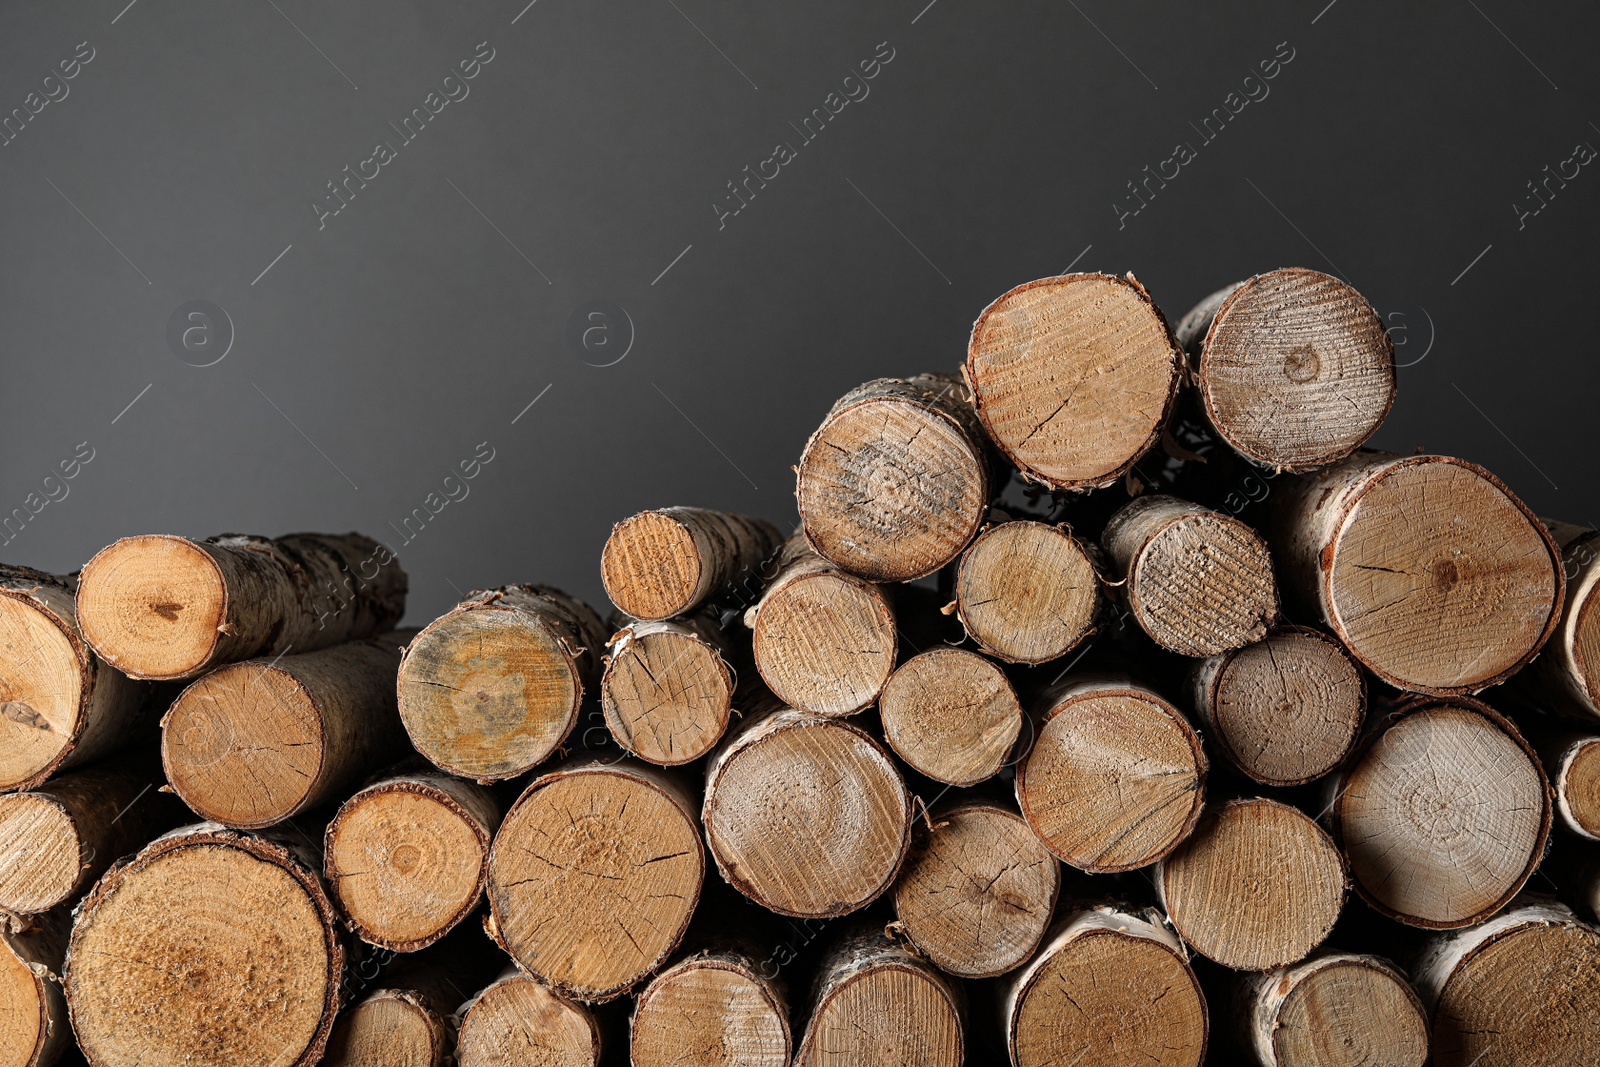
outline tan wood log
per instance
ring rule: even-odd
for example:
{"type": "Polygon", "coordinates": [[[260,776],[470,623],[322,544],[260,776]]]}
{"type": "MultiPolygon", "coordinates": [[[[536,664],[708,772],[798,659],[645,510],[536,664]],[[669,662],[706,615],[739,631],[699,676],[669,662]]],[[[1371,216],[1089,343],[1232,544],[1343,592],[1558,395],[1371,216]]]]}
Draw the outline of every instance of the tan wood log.
{"type": "Polygon", "coordinates": [[[1189,312],[1176,327],[1176,340],[1188,353],[1209,422],[1234,450],[1262,465],[1285,470],[1305,470],[1336,462],[1360,447],[1379,427],[1391,408],[1396,389],[1393,345],[1378,314],[1362,295],[1340,279],[1306,268],[1284,268],[1260,274],[1212,294],[1189,312]]]}
{"type": "Polygon", "coordinates": [[[143,728],[153,728],[153,716],[144,714],[145,689],[105,663],[93,652],[79,630],[76,607],[77,576],[57,576],[23,567],[0,565],[0,791],[25,790],[39,786],[57,772],[100,759],[120,747],[143,728]]]}
{"type": "Polygon", "coordinates": [[[558,1064],[564,1067],[599,1067],[603,1049],[602,1033],[591,1010],[560,995],[541,982],[512,968],[470,1000],[462,1009],[457,1058],[458,1067],[514,1067],[521,1064],[558,1064]]]}
{"type": "Polygon", "coordinates": [[[870,928],[848,933],[829,950],[820,965],[811,999],[809,1019],[795,1061],[795,1067],[880,1067],[885,1064],[903,1064],[909,1067],[959,1067],[964,1061],[965,1002],[958,990],[933,966],[883,935],[881,929],[870,928]]]}
{"type": "Polygon", "coordinates": [[[1279,606],[1272,556],[1260,535],[1237,519],[1170,496],[1153,494],[1138,497],[1111,516],[1101,540],[1119,584],[1116,591],[1144,632],[1165,649],[1187,656],[1211,656],[1262,640],[1278,618],[1279,606]]]}
{"type": "Polygon", "coordinates": [[[1539,735],[1530,734],[1543,763],[1553,791],[1556,813],[1569,831],[1589,841],[1600,841],[1600,733],[1556,728],[1539,735]]]}
{"type": "Polygon", "coordinates": [[[1244,987],[1242,1024],[1249,1047],[1262,1067],[1425,1067],[1429,1053],[1429,1031],[1422,1004],[1403,973],[1390,961],[1371,955],[1331,952],[1318,954],[1298,964],[1249,976],[1244,987]]]}
{"type": "Polygon", "coordinates": [[[1162,314],[1132,274],[1122,278],[1089,272],[1033,281],[1004,293],[984,310],[973,327],[965,370],[981,418],[992,439],[1029,480],[1061,489],[1092,489],[1111,485],[1157,442],[1169,415],[1182,374],[1182,356],[1162,314]]]}
{"type": "Polygon", "coordinates": [[[784,545],[774,563],[775,571],[759,602],[746,613],[745,621],[752,631],[754,662],[770,690],[787,704],[819,714],[848,715],[864,709],[878,697],[895,664],[898,639],[893,609],[883,588],[831,565],[806,546],[803,535],[797,533],[784,545]]]}
{"type": "Polygon", "coordinates": [[[334,1028],[323,1063],[325,1067],[444,1067],[453,1048],[453,1035],[447,1019],[411,990],[384,988],[375,991],[342,1011],[334,1028]]]}
{"type": "Polygon", "coordinates": [[[607,631],[596,613],[586,604],[548,585],[514,585],[474,592],[445,615],[426,626],[408,648],[399,672],[399,711],[413,745],[427,760],[448,773],[485,782],[519,776],[553,755],[577,724],[582,699],[598,687],[607,631]]]}
{"type": "Polygon", "coordinates": [[[1460,927],[1484,921],[1505,906],[1522,888],[1543,857],[1552,819],[1550,788],[1536,755],[1511,722],[1486,705],[1467,698],[1417,698],[1403,704],[1381,722],[1336,783],[1330,819],[1360,894],[1377,911],[1408,925],[1437,929],[1460,927]]]}
{"type": "Polygon", "coordinates": [[[1266,529],[1287,593],[1381,679],[1398,688],[1441,695],[1472,693],[1503,680],[1533,658],[1558,624],[1565,582],[1557,546],[1542,523],[1491,473],[1464,460],[1426,455],[1404,457],[1360,451],[1344,461],[1313,474],[1274,480],[1266,529]]]}
{"type": "Polygon", "coordinates": [[[65,991],[75,1032],[91,1067],[238,1067],[249,1064],[310,1067],[321,1059],[338,1004],[345,954],[335,930],[333,909],[316,874],[320,858],[300,845],[204,823],[172,831],[107,873],[78,909],[65,966],[65,991]]]}
{"type": "Polygon", "coordinates": [[[1038,664],[1064,656],[1091,635],[1103,610],[1098,548],[1074,536],[1067,528],[1030,520],[1014,520],[996,524],[982,531],[962,555],[956,578],[955,605],[966,632],[988,652],[1008,662],[1038,664]]]}
{"type": "Polygon", "coordinates": [[[637,514],[615,524],[602,552],[602,581],[609,597],[622,611],[638,620],[660,620],[683,614],[754,573],[784,539],[777,529],[763,519],[693,507],[671,507],[637,514]]]}
{"type": "Polygon", "coordinates": [[[987,438],[975,413],[968,388],[956,375],[926,374],[906,379],[878,378],[850,391],[834,405],[818,430],[808,440],[798,465],[796,497],[807,541],[817,553],[835,565],[874,581],[908,581],[931,574],[957,557],[982,525],[991,494],[987,438]]]}
{"type": "Polygon", "coordinates": [[[162,761],[171,787],[200,817],[239,829],[264,828],[331,801],[356,782],[404,754],[404,741],[397,716],[394,681],[404,647],[417,631],[397,631],[312,652],[225,665],[185,687],[162,720],[162,761]]]}
{"type": "Polygon", "coordinates": [[[898,667],[885,686],[879,702],[885,739],[896,754],[917,772],[948,785],[970,786],[996,775],[1011,754],[1023,725],[1023,711],[1011,682],[998,666],[978,653],[942,645],[913,656],[898,667]]]}
{"type": "Polygon", "coordinates": [[[1286,626],[1275,629],[1259,642],[1198,662],[1188,677],[1191,702],[1216,749],[1245,775],[1264,784],[1283,787],[1301,785],[1322,777],[1344,761],[1356,744],[1366,713],[1366,685],[1360,670],[1341,644],[1326,635],[1308,628],[1286,626]]]}
{"type": "Polygon", "coordinates": [[[682,765],[706,755],[725,734],[733,713],[737,676],[729,661],[734,657],[729,641],[712,616],[692,615],[673,620],[632,622],[622,627],[609,641],[610,654],[601,682],[601,705],[611,736],[625,749],[648,762],[668,766],[682,765]]]}
{"type": "Polygon", "coordinates": [[[1545,518],[1544,522],[1560,549],[1567,586],[1559,622],[1542,654],[1530,664],[1524,678],[1564,710],[1600,717],[1600,609],[1600,532],[1545,518]]]}
{"type": "Polygon", "coordinates": [[[436,773],[418,773],[387,777],[360,790],[342,805],[325,830],[324,876],[348,926],[367,943],[402,952],[416,951],[438,941],[474,910],[483,897],[491,838],[500,823],[500,808],[486,788],[436,773]]]}
{"type": "Polygon", "coordinates": [[[1052,918],[1060,885],[1058,863],[1016,810],[991,799],[965,798],[936,807],[925,825],[920,825],[911,854],[892,892],[898,923],[915,949],[946,973],[968,978],[992,977],[1014,969],[1032,956],[1052,918]]]}
{"type": "Polygon", "coordinates": [[[208,669],[252,657],[300,654],[391,630],[404,614],[408,579],[388,547],[355,532],[345,535],[294,534],[275,539],[230,534],[199,541],[168,535],[147,535],[121,539],[97,554],[82,570],[78,607],[84,635],[102,658],[131,677],[173,680],[191,678],[208,669]]]}
{"type": "Polygon", "coordinates": [[[1048,848],[1065,863],[1093,874],[1126,871],[1151,864],[1171,851],[1193,828],[1204,804],[1204,781],[1209,766],[1197,733],[1177,709],[1151,690],[1116,676],[1069,677],[1043,693],[1036,704],[1036,735],[1031,750],[1017,768],[1015,787],[1021,812],[1048,848]]]}
{"type": "Polygon", "coordinates": [[[628,759],[612,764],[580,759],[538,777],[511,808],[496,835],[489,859],[488,888],[494,938],[523,969],[571,998],[597,1003],[613,999],[656,970],[680,943],[700,895],[705,865],[693,799],[675,775],[628,759]]]}
{"type": "Polygon", "coordinates": [[[1436,937],[1413,969],[1419,993],[1431,1014],[1433,1062],[1437,1067],[1562,1067],[1600,1062],[1600,932],[1576,920],[1568,909],[1552,902],[1528,902],[1469,929],[1436,937]]]}
{"type": "Polygon", "coordinates": [[[777,968],[746,951],[732,947],[702,950],[689,955],[656,975],[638,996],[632,1017],[630,1047],[632,1067],[675,1067],[692,1063],[700,1067],[789,1067],[792,1044],[787,999],[771,972],[777,968]]]}
{"type": "Polygon", "coordinates": [[[889,888],[909,849],[912,816],[911,795],[891,758],[870,736],[851,724],[795,709],[784,709],[749,720],[734,732],[709,762],[701,816],[706,839],[723,879],[750,899],[779,914],[808,918],[837,917],[865,906],[889,888]]]}
{"type": "Polygon", "coordinates": [[[1106,906],[1094,906],[1065,914],[1048,935],[1040,952],[1004,986],[1003,1017],[1012,1067],[1047,1067],[1058,1064],[1150,1064],[1156,1067],[1199,1067],[1205,1057],[1209,1026],[1205,1000],[1182,944],[1153,911],[1139,914],[1106,906]]]}
{"type": "Polygon", "coordinates": [[[42,915],[18,916],[0,912],[0,1023],[0,1067],[52,1067],[73,1044],[67,1009],[59,983],[71,919],[64,910],[42,915]]]}

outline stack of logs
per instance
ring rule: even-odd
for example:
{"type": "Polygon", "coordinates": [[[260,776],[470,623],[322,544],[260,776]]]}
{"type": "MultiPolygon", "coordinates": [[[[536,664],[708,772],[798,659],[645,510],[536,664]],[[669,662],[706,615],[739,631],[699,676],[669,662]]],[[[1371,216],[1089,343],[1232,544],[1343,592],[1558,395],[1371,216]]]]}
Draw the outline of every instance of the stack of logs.
{"type": "Polygon", "coordinates": [[[800,530],[692,506],[645,511],[616,524],[600,558],[611,618],[552,586],[479,590],[420,630],[400,630],[407,580],[389,548],[359,535],[128,537],[65,578],[8,566],[0,582],[0,1067],[42,1067],[81,1055],[95,1067],[419,1067],[541,1064],[880,1066],[1204,1064],[1530,1067],[1600,1063],[1600,561],[1600,533],[1538,519],[1491,473],[1463,459],[1363,451],[1395,396],[1394,353],[1379,316],[1346,282],[1307,269],[1278,269],[1215,293],[1173,328],[1134,278],[1078,273],[1020,285],[983,310],[962,373],[873,380],[843,396],[805,446],[796,469],[800,530]]]}

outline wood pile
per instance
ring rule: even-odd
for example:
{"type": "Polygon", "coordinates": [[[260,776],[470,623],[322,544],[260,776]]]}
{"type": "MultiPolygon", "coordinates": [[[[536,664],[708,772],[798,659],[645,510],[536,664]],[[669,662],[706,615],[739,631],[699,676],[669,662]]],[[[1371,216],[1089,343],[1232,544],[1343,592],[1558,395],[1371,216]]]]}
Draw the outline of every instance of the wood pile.
{"type": "Polygon", "coordinates": [[[551,1065],[897,1067],[1259,1064],[1265,1067],[1573,1067],[1600,1053],[1600,532],[1539,519],[1494,475],[1463,458],[1365,451],[1395,398],[1394,352],[1373,307],[1341,279],[1285,268],[1218,291],[1172,326],[1135,278],[1077,273],[1019,285],[978,316],[964,366],[869,382],[845,392],[798,454],[796,530],[694,505],[643,511],[617,523],[599,556],[610,616],[547,584],[477,590],[419,630],[400,630],[408,580],[391,550],[362,535],[127,537],[67,576],[0,566],[0,1067],[410,1067],[551,1065]]]}

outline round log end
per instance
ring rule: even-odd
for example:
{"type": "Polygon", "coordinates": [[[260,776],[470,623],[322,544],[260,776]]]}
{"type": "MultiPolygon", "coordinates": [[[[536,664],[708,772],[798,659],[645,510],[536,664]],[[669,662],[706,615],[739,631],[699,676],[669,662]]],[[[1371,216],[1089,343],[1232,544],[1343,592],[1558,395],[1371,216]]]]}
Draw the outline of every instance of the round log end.
{"type": "Polygon", "coordinates": [[[730,961],[695,955],[658,974],[638,997],[631,1028],[631,1060],[634,1067],[670,1067],[691,1063],[704,1067],[786,1067],[790,1063],[791,1039],[786,1007],[754,971],[730,961]]]}
{"type": "Polygon", "coordinates": [[[957,574],[956,597],[961,620],[969,634],[984,648],[1005,661],[1040,664],[1066,654],[1090,634],[1100,606],[1099,576],[1084,547],[1070,533],[1056,526],[1031,520],[1000,523],[982,532],[963,555],[957,574]]]}
{"type": "Polygon", "coordinates": [[[228,613],[227,589],[222,571],[210,554],[189,539],[168,535],[144,535],[121,539],[96,554],[82,570],[77,598],[78,619],[84,635],[103,660],[134,678],[179,679],[193,675],[209,663],[228,613]]]}
{"type": "Polygon", "coordinates": [[[86,650],[79,649],[57,618],[23,597],[0,595],[0,706],[0,790],[25,789],[41,784],[68,755],[84,724],[86,650]]]}
{"type": "Polygon", "coordinates": [[[615,524],[602,552],[601,568],[603,584],[608,596],[622,611],[635,618],[649,621],[668,618],[685,612],[702,598],[706,564],[692,531],[680,519],[660,511],[644,511],[615,524]]]}
{"type": "Polygon", "coordinates": [[[1215,512],[1191,511],[1164,524],[1145,544],[1128,569],[1125,589],[1130,609],[1146,633],[1160,646],[1184,656],[1210,656],[1262,640],[1278,619],[1278,596],[1271,555],[1262,537],[1239,520],[1215,512]]]}
{"type": "Polygon", "coordinates": [[[22,915],[44,912],[69,900],[83,873],[84,844],[78,827],[67,808],[51,796],[34,793],[0,794],[0,910],[22,915]]]}
{"type": "Polygon", "coordinates": [[[1588,738],[1577,744],[1562,766],[1557,788],[1557,792],[1561,813],[1571,828],[1590,839],[1600,840],[1600,738],[1588,738]]]}
{"type": "Polygon", "coordinates": [[[682,765],[706,755],[724,735],[731,717],[735,676],[715,646],[687,630],[646,630],[615,645],[601,685],[601,702],[607,724],[619,744],[644,760],[659,765],[682,765]]]}
{"type": "Polygon", "coordinates": [[[1429,1056],[1428,1024],[1420,1001],[1402,974],[1376,957],[1339,954],[1311,961],[1275,979],[1266,992],[1275,1000],[1274,1010],[1251,1020],[1262,1030],[1274,1058],[1274,1067],[1423,1067],[1429,1056]],[[1280,996],[1276,995],[1287,984],[1290,988],[1280,996]]]}
{"type": "Polygon", "coordinates": [[[0,1067],[50,1067],[72,1041],[58,980],[51,970],[60,970],[60,938],[64,936],[64,924],[45,935],[52,943],[46,959],[41,961],[38,949],[28,945],[39,936],[37,931],[24,929],[25,923],[0,913],[0,1022],[0,1067]]]}
{"type": "Polygon", "coordinates": [[[500,979],[474,999],[462,1019],[457,1052],[458,1067],[503,1067],[512,1063],[559,1064],[565,1067],[597,1067],[601,1056],[601,1034],[589,1011],[558,996],[538,981],[521,974],[500,979]]]}
{"type": "Polygon", "coordinates": [[[448,1052],[449,1034],[443,1021],[431,1010],[404,993],[392,990],[381,990],[342,1012],[330,1039],[323,1067],[441,1067],[448,1052]]]}
{"type": "Polygon", "coordinates": [[[897,637],[893,613],[882,591],[864,581],[830,569],[811,572],[775,587],[763,598],[753,624],[753,651],[758,670],[771,691],[789,705],[821,714],[848,715],[867,707],[878,696],[894,667],[897,637]]]}
{"type": "Polygon", "coordinates": [[[823,976],[826,986],[815,1004],[795,1061],[795,1067],[873,1067],[884,1064],[916,1064],[920,1067],[961,1067],[964,1061],[963,1006],[946,981],[932,967],[903,953],[900,959],[886,952],[879,958],[841,964],[841,974],[823,976]]]}
{"type": "Polygon", "coordinates": [[[966,787],[993,776],[1003,766],[1021,731],[1023,712],[1011,683],[999,667],[981,655],[958,648],[940,647],[918,654],[897,668],[884,688],[879,703],[885,738],[893,750],[918,773],[947,784],[966,787]]]}

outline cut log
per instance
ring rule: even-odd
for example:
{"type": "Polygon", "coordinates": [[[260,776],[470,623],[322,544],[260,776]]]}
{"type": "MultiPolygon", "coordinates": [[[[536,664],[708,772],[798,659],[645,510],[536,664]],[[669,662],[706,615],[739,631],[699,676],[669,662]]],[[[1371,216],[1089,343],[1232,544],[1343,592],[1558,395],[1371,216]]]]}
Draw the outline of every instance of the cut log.
{"type": "Polygon", "coordinates": [[[730,948],[696,952],[658,974],[638,996],[631,1023],[631,1062],[634,1067],[675,1067],[692,1063],[698,1067],[788,1067],[792,1050],[787,1001],[769,971],[777,969],[773,963],[757,960],[745,951],[730,948]]]}
{"type": "Polygon", "coordinates": [[[66,1006],[59,983],[68,936],[70,918],[64,910],[50,914],[24,917],[0,913],[0,1024],[0,1067],[52,1067],[73,1043],[66,1006]]]}
{"type": "Polygon", "coordinates": [[[795,709],[784,709],[746,722],[710,760],[701,815],[707,842],[724,879],[750,899],[778,914],[807,918],[838,917],[865,906],[889,888],[908,851],[912,818],[911,795],[891,758],[863,731],[847,723],[795,709]]]}
{"type": "Polygon", "coordinates": [[[964,373],[975,394],[977,411],[992,439],[1029,480],[1061,489],[1085,490],[1111,485],[1157,442],[1170,412],[1182,374],[1182,358],[1163,315],[1131,273],[1125,278],[1080,272],[1031,282],[1006,292],[983,311],[973,327],[964,373]]]}
{"type": "Polygon", "coordinates": [[[1429,1056],[1428,1027],[1421,1002],[1404,975],[1390,962],[1375,956],[1328,952],[1291,967],[1277,969],[1247,979],[1243,1021],[1250,1047],[1262,1067],[1423,1067],[1429,1056]]]}
{"type": "Polygon", "coordinates": [[[850,715],[868,706],[877,698],[895,665],[897,638],[894,613],[883,588],[833,566],[808,548],[801,533],[788,540],[776,559],[776,573],[757,604],[746,615],[746,624],[752,629],[755,664],[770,690],[788,705],[820,714],[850,715]]]}
{"type": "Polygon", "coordinates": [[[1377,910],[1408,925],[1437,929],[1460,927],[1484,921],[1505,906],[1527,881],[1543,856],[1552,818],[1549,786],[1535,753],[1509,721],[1478,701],[1417,698],[1398,708],[1363,746],[1353,765],[1337,781],[1331,819],[1360,894],[1377,910]]]}
{"type": "Polygon", "coordinates": [[[1261,274],[1213,294],[1190,311],[1175,329],[1178,342],[1190,356],[1208,419],[1225,442],[1252,461],[1277,469],[1306,470],[1342,460],[1372,436],[1389,412],[1395,393],[1394,347],[1379,316],[1365,298],[1347,283],[1311,269],[1285,268],[1261,274]]]}
{"type": "Polygon", "coordinates": [[[945,972],[966,978],[993,977],[1015,968],[1031,957],[1051,920],[1060,884],[1058,863],[1016,811],[991,800],[963,799],[935,808],[894,888],[893,897],[898,921],[915,949],[945,972]]]}
{"type": "Polygon", "coordinates": [[[1260,535],[1239,520],[1169,496],[1147,495],[1136,499],[1111,516],[1101,540],[1119,582],[1118,593],[1139,625],[1158,645],[1185,656],[1212,656],[1262,640],[1278,618],[1278,597],[1272,557],[1260,535]]]}
{"type": "Polygon", "coordinates": [[[1015,788],[1022,814],[1050,850],[1065,863],[1090,873],[1106,873],[1141,868],[1165,856],[1191,831],[1202,810],[1207,762],[1198,736],[1185,718],[1162,697],[1123,678],[1071,678],[1045,692],[1038,702],[1036,741],[1017,769],[1015,788]]]}
{"type": "Polygon", "coordinates": [[[298,846],[257,835],[241,835],[215,824],[197,824],[165,835],[107,874],[79,907],[65,967],[65,990],[75,1032],[91,1067],[241,1067],[245,1064],[308,1067],[320,1061],[338,1005],[344,953],[335,932],[332,908],[315,873],[318,858],[298,846]]]}
{"type": "Polygon", "coordinates": [[[1355,746],[1366,711],[1366,685],[1359,669],[1339,643],[1318,631],[1300,627],[1280,627],[1259,642],[1197,663],[1189,678],[1192,703],[1218,750],[1245,775],[1264,784],[1282,787],[1301,785],[1325,775],[1341,763],[1355,746]]]}
{"type": "Polygon", "coordinates": [[[1042,951],[1007,985],[1002,1009],[1012,1067],[1047,1067],[1058,1064],[1150,1064],[1156,1067],[1199,1067],[1205,1056],[1209,1027],[1205,1000],[1182,945],[1153,912],[1138,915],[1103,905],[1065,915],[1047,938],[1042,951]]]}
{"type": "Polygon", "coordinates": [[[979,654],[953,647],[936,647],[911,658],[893,672],[879,700],[885,738],[892,749],[914,770],[937,781],[956,786],[971,786],[996,774],[1008,758],[1022,729],[1023,713],[1013,686],[999,667],[979,654]]]}
{"type": "Polygon", "coordinates": [[[0,910],[21,914],[39,913],[75,901],[118,859],[131,854],[172,825],[179,805],[154,793],[161,781],[158,767],[105,763],[55,778],[30,792],[0,795],[0,910]]]}
{"type": "Polygon", "coordinates": [[[96,657],[79,631],[76,609],[76,577],[52,575],[22,567],[0,565],[0,791],[32,789],[62,770],[92,762],[117,749],[142,728],[153,726],[153,716],[143,715],[144,689],[96,657]]]}
{"type": "Polygon", "coordinates": [[[640,758],[659,765],[681,765],[706,755],[725,734],[731,717],[737,678],[731,665],[729,643],[712,617],[695,615],[674,620],[632,623],[621,628],[611,639],[609,661],[601,681],[601,703],[607,726],[618,744],[640,758]]]}
{"type": "Polygon", "coordinates": [[[1565,826],[1574,833],[1590,841],[1600,841],[1600,734],[1586,733],[1569,733],[1547,745],[1538,746],[1554,791],[1555,808],[1565,826]]]}
{"type": "Polygon", "coordinates": [[[1533,658],[1557,624],[1565,581],[1558,549],[1544,525],[1491,473],[1467,461],[1439,456],[1396,456],[1364,452],[1314,474],[1274,481],[1267,530],[1287,591],[1378,677],[1399,688],[1439,695],[1472,693],[1503,680],[1533,658]]]}
{"type": "Polygon", "coordinates": [[[496,836],[489,858],[488,889],[495,939],[523,969],[567,995],[592,1003],[613,999],[658,968],[680,942],[700,896],[705,864],[692,799],[675,777],[632,760],[615,763],[579,762],[537,777],[510,810],[496,836]]]}
{"type": "Polygon", "coordinates": [[[448,1020],[410,990],[385,988],[376,991],[341,1012],[329,1043],[323,1067],[444,1067],[453,1044],[448,1020]]]}
{"type": "Polygon", "coordinates": [[[957,557],[981,527],[991,493],[986,436],[973,409],[970,391],[956,375],[928,374],[906,379],[879,378],[850,391],[834,405],[819,429],[808,440],[797,468],[797,502],[807,541],[816,552],[835,565],[874,581],[908,581],[931,574],[957,557]]]}
{"type": "Polygon", "coordinates": [[[398,725],[393,681],[404,645],[417,631],[398,631],[305,654],[231,664],[211,672],[184,689],[162,720],[162,759],[171,788],[201,817],[239,829],[265,828],[334,799],[354,783],[403,754],[404,740],[398,725]]]}
{"type": "Polygon", "coordinates": [[[1547,694],[1578,710],[1600,718],[1600,609],[1600,538],[1600,532],[1547,519],[1543,520],[1561,550],[1563,569],[1567,585],[1559,622],[1543,654],[1531,663],[1525,675],[1547,694]]]}
{"type": "Polygon", "coordinates": [[[411,774],[387,778],[362,789],[344,803],[326,829],[324,874],[349,928],[365,941],[398,952],[416,951],[439,940],[476,908],[483,895],[491,838],[500,821],[500,809],[486,788],[437,774],[411,774]]]}
{"type": "Polygon", "coordinates": [[[308,652],[386,632],[403,616],[408,579],[390,549],[372,539],[353,533],[344,535],[295,534],[275,539],[227,534],[201,541],[168,535],[148,535],[121,539],[97,554],[83,569],[77,607],[83,634],[103,659],[134,678],[184,680],[216,666],[254,657],[308,652]]]}
{"type": "Polygon", "coordinates": [[[399,711],[415,749],[436,766],[452,774],[485,782],[515,777],[543,762],[565,741],[577,723],[581,702],[598,684],[607,630],[591,607],[551,586],[515,585],[474,592],[452,610],[425,627],[409,647],[399,669],[399,711]]]}
{"type": "Polygon", "coordinates": [[[1548,902],[1524,904],[1473,928],[1436,938],[1413,969],[1419,992],[1431,1015],[1435,1067],[1563,1067],[1600,1062],[1600,933],[1575,919],[1564,906],[1548,902]]]}
{"type": "Polygon", "coordinates": [[[602,1034],[591,1011],[555,993],[545,985],[512,968],[463,1006],[457,1053],[458,1067],[518,1067],[522,1065],[547,1064],[568,1067],[598,1067],[602,1053],[602,1034]]]}
{"type": "Polygon", "coordinates": [[[812,996],[809,1020],[795,1062],[795,1067],[880,1067],[887,1063],[908,1067],[959,1067],[964,1061],[964,1001],[960,993],[935,967],[884,936],[882,930],[870,928],[845,935],[827,954],[820,966],[812,996]]]}
{"type": "Polygon", "coordinates": [[[983,531],[962,556],[956,579],[956,609],[968,634],[989,652],[1007,662],[1038,664],[1063,656],[1092,634],[1103,605],[1097,568],[1098,550],[1073,536],[1067,528],[1030,520],[1002,522],[983,531]]]}
{"type": "Polygon", "coordinates": [[[640,620],[660,620],[686,613],[715,595],[755,573],[784,539],[777,529],[765,520],[693,507],[674,507],[637,514],[615,525],[602,551],[602,580],[608,596],[625,613],[640,620]]]}
{"type": "Polygon", "coordinates": [[[1210,809],[1189,838],[1155,868],[1155,885],[1175,930],[1199,953],[1227,967],[1255,971],[1289,965],[1302,959],[1324,941],[1342,911],[1349,887],[1344,862],[1333,840],[1312,819],[1286,804],[1262,798],[1230,800],[1210,809]]]}

